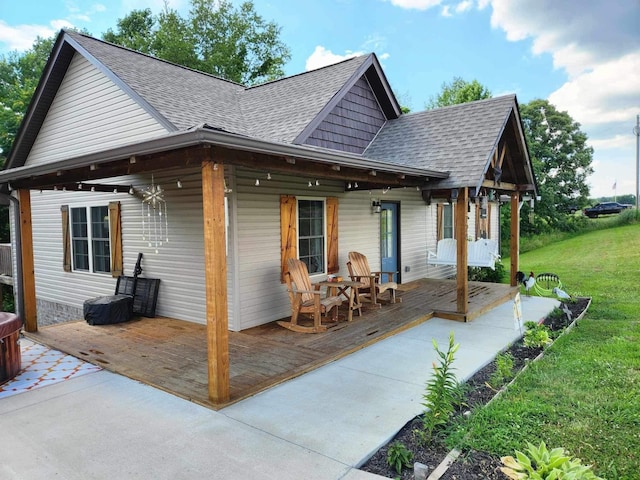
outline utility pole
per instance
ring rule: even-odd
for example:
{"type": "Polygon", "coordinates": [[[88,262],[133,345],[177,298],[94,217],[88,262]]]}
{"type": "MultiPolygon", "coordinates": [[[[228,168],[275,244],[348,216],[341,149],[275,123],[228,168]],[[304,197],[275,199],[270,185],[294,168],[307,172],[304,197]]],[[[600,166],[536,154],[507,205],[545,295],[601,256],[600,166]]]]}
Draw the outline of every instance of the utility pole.
{"type": "Polygon", "coordinates": [[[640,191],[639,185],[640,179],[640,115],[637,114],[636,125],[633,130],[636,137],[636,178],[635,176],[636,184],[636,210],[638,210],[640,205],[639,201],[640,191]]]}

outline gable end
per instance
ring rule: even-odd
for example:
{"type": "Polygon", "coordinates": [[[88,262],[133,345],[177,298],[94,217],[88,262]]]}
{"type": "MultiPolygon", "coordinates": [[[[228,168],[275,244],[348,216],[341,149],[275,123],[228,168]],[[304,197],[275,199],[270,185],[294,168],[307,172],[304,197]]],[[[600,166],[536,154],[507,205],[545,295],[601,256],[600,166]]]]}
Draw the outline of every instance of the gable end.
{"type": "Polygon", "coordinates": [[[305,142],[306,144],[360,154],[364,151],[387,120],[367,80],[362,76],[311,134],[305,142]]]}

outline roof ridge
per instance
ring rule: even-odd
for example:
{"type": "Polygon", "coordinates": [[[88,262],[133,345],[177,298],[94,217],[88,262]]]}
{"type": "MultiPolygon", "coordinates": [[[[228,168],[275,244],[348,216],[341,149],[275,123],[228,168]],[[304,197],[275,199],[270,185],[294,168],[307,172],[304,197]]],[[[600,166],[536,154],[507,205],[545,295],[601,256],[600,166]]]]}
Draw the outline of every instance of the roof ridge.
{"type": "Polygon", "coordinates": [[[249,90],[264,86],[269,85],[305,75],[325,69],[335,67],[338,65],[353,61],[359,59],[363,60],[372,55],[372,53],[356,56],[345,59],[338,62],[327,65],[310,70],[308,70],[291,75],[272,80],[262,83],[256,85],[246,86],[244,90],[249,90]]]}
{"type": "Polygon", "coordinates": [[[75,35],[79,35],[91,41],[96,41],[109,46],[113,47],[157,61],[191,72],[199,74],[242,87],[247,87],[244,85],[213,74],[185,66],[148,54],[120,45],[73,30],[63,29],[62,31],[73,39],[75,35]]]}
{"type": "Polygon", "coordinates": [[[409,116],[427,113],[428,112],[433,112],[466,107],[483,103],[495,102],[500,100],[504,100],[508,98],[513,99],[517,98],[515,92],[510,94],[506,94],[495,97],[456,104],[424,110],[414,112],[410,112],[401,116],[409,116]]]}

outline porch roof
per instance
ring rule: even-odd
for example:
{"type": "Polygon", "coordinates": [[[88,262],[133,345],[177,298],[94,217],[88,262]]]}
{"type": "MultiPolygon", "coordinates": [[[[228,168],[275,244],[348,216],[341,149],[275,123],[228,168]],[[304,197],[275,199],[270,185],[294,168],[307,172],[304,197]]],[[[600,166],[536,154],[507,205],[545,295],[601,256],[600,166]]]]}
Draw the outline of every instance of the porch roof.
{"type": "Polygon", "coordinates": [[[158,138],[45,164],[22,166],[0,171],[0,183],[9,184],[11,189],[26,188],[48,188],[73,183],[134,173],[199,164],[201,156],[193,154],[194,149],[214,147],[225,151],[224,163],[269,170],[273,172],[295,173],[297,160],[305,162],[304,170],[320,178],[365,179],[371,183],[378,182],[387,185],[423,185],[431,178],[444,178],[449,174],[421,167],[395,165],[371,159],[365,159],[358,155],[310,146],[273,142],[221,131],[206,125],[200,125],[192,129],[182,132],[174,132],[158,138]]]}
{"type": "Polygon", "coordinates": [[[389,120],[365,152],[366,158],[383,158],[388,162],[403,166],[426,167],[448,172],[449,176],[441,180],[429,183],[423,190],[449,189],[464,186],[479,189],[484,181],[494,155],[500,144],[507,146],[508,159],[502,172],[501,181],[521,186],[526,189],[535,190],[535,182],[522,129],[515,95],[506,95],[499,97],[404,115],[394,120],[389,120]]]}

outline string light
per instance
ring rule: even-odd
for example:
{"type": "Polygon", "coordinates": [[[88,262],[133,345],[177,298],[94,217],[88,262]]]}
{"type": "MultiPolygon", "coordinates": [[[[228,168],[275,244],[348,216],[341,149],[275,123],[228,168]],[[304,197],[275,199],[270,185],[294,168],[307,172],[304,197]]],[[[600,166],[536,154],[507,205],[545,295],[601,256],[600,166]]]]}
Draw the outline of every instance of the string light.
{"type": "Polygon", "coordinates": [[[129,192],[127,192],[131,195],[134,195],[134,190],[133,186],[130,186],[129,192]]]}
{"type": "Polygon", "coordinates": [[[319,179],[318,181],[316,178],[315,183],[315,185],[318,186],[320,185],[319,179]]]}
{"type": "Polygon", "coordinates": [[[177,179],[177,188],[181,189],[183,187],[182,184],[181,180],[179,179],[177,179]]]}
{"type": "Polygon", "coordinates": [[[358,188],[358,184],[356,181],[354,184],[354,188],[358,188]]]}
{"type": "Polygon", "coordinates": [[[256,178],[255,182],[255,186],[259,186],[260,184],[260,183],[259,179],[256,178]]]}
{"type": "Polygon", "coordinates": [[[310,180],[308,183],[308,187],[312,187],[312,183],[310,180]]]}
{"type": "Polygon", "coordinates": [[[266,176],[267,180],[271,180],[271,174],[269,173],[267,173],[267,178],[266,176]]]}
{"type": "Polygon", "coordinates": [[[352,185],[350,181],[347,186],[348,189],[351,189],[352,187],[352,185]]]}

